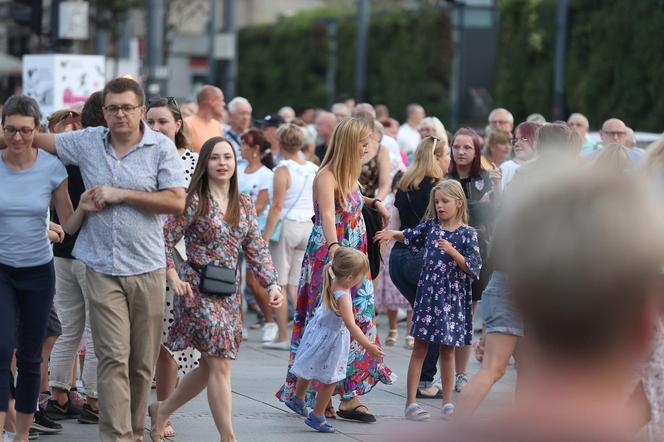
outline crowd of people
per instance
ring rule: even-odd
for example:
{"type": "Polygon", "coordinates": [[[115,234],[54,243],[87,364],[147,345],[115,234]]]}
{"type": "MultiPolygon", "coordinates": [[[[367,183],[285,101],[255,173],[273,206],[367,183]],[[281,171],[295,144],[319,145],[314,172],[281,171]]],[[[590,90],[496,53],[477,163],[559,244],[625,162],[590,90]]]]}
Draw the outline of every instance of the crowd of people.
{"type": "MultiPolygon", "coordinates": [[[[142,87],[131,78],[117,78],[79,107],[57,110],[44,123],[37,102],[26,96],[11,96],[2,107],[0,179],[0,424],[6,440],[25,441],[35,435],[62,432],[61,419],[98,425],[102,441],[142,441],[147,413],[153,441],[179,435],[169,417],[206,388],[210,410],[222,441],[235,441],[232,418],[231,367],[249,327],[261,330],[264,349],[290,352],[284,382],[274,395],[316,431],[333,432],[332,417],[367,423],[377,420],[364,399],[374,386],[396,382],[381,346],[399,346],[397,322],[403,312],[409,328],[401,343],[412,351],[407,372],[404,418],[414,422],[432,419],[422,400],[438,399],[453,440],[547,440],[660,440],[664,439],[664,299],[662,280],[664,242],[659,201],[664,171],[664,137],[645,150],[636,147],[633,131],[615,117],[603,122],[598,143],[588,140],[589,122],[583,114],[572,113],[567,121],[547,122],[537,113],[517,125],[508,109],[493,109],[481,131],[463,126],[450,133],[440,120],[415,103],[408,106],[406,121],[400,126],[385,106],[344,100],[327,109],[307,109],[298,114],[289,106],[256,120],[249,100],[236,96],[227,104],[220,88],[206,84],[195,101],[179,104],[172,96],[146,101],[142,87]],[[518,374],[515,406],[479,426],[467,423],[514,360],[518,374]],[[383,341],[377,334],[377,315],[384,316],[390,330],[383,341]],[[468,372],[473,349],[482,366],[477,373],[468,372]],[[156,388],[156,401],[149,404],[151,387],[156,388]]],[[[438,436],[423,432],[416,437],[429,441],[438,436]]]]}

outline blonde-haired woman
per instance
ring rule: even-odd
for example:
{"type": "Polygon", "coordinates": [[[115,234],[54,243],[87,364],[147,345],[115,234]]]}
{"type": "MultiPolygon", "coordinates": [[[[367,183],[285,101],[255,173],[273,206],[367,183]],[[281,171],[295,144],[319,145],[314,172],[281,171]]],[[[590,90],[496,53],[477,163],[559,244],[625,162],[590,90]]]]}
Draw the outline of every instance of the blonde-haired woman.
{"type": "Polygon", "coordinates": [[[447,132],[443,123],[436,117],[425,117],[420,123],[418,127],[418,131],[422,139],[432,136],[437,137],[441,140],[446,144],[448,144],[447,132]]]}
{"type": "MultiPolygon", "coordinates": [[[[313,183],[314,223],[303,262],[290,347],[289,369],[285,383],[276,395],[279,400],[286,401],[294,394],[297,379],[290,371],[307,321],[320,301],[324,267],[341,246],[356,248],[366,253],[367,247],[366,231],[362,215],[362,204],[370,204],[379,211],[386,220],[390,217],[381,201],[361,196],[358,184],[362,157],[366,155],[371,138],[372,130],[363,120],[350,118],[341,122],[334,130],[325,156],[313,183]]],[[[338,384],[334,393],[342,397],[337,415],[343,418],[365,422],[374,422],[375,418],[366,407],[359,402],[358,397],[369,392],[378,381],[390,385],[394,379],[391,370],[384,365],[382,360],[373,357],[354,340],[352,340],[346,379],[338,384]]],[[[375,322],[375,312],[372,283],[368,274],[359,285],[352,290],[355,321],[369,339],[379,345],[375,322]]],[[[305,396],[307,404],[313,405],[318,384],[314,382],[305,396]]],[[[331,403],[326,412],[326,417],[335,417],[331,403]]]]}

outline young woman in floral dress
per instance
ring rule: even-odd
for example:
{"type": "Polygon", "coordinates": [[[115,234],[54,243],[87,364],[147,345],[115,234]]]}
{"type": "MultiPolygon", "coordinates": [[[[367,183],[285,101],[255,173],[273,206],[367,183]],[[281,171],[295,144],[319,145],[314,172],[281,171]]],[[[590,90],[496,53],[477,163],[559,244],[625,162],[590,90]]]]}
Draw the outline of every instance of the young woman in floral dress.
{"type": "MultiPolygon", "coordinates": [[[[291,340],[291,351],[289,361],[289,370],[285,383],[275,396],[281,401],[287,401],[293,393],[297,379],[290,371],[307,321],[320,301],[324,267],[340,246],[358,248],[366,253],[367,247],[366,231],[362,213],[362,204],[370,204],[383,215],[386,222],[389,216],[381,201],[362,196],[358,186],[362,156],[366,154],[372,130],[364,121],[354,118],[350,118],[343,121],[335,128],[325,157],[315,178],[313,193],[315,215],[313,228],[304,258],[291,340]]],[[[337,415],[343,418],[365,422],[374,422],[375,418],[365,405],[361,404],[358,397],[367,393],[379,382],[391,385],[394,377],[390,369],[384,365],[382,359],[375,358],[352,339],[346,379],[339,383],[334,393],[340,395],[341,401],[337,415]]],[[[357,325],[369,339],[379,345],[375,321],[375,310],[372,284],[369,274],[365,279],[351,291],[353,302],[353,311],[357,325]]],[[[313,382],[305,398],[308,405],[313,405],[318,384],[313,382]]],[[[331,403],[326,412],[326,417],[335,417],[331,403]]]]}
{"type": "Polygon", "coordinates": [[[282,297],[268,249],[262,238],[250,197],[239,193],[238,189],[235,151],[226,139],[214,136],[203,145],[196,168],[191,180],[184,213],[167,219],[164,228],[168,268],[167,276],[174,291],[174,310],[175,322],[169,333],[170,348],[174,351],[192,347],[202,354],[199,366],[187,374],[167,401],[151,403],[149,410],[152,421],[151,437],[155,440],[163,440],[163,431],[170,415],[207,387],[211,411],[222,441],[235,442],[231,418],[231,386],[230,381],[231,361],[236,358],[241,338],[240,292],[226,297],[204,294],[199,292],[200,276],[199,269],[207,265],[212,265],[236,270],[241,249],[259,282],[268,289],[272,308],[281,306],[282,297]],[[188,260],[176,270],[173,265],[174,247],[184,236],[188,260]]]}

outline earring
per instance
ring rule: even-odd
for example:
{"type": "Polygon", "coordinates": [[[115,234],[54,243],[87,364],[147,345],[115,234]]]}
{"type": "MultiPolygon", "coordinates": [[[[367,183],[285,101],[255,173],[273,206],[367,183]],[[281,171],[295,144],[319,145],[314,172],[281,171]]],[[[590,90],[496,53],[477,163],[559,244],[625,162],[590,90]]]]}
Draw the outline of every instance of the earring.
{"type": "Polygon", "coordinates": [[[253,155],[253,158],[256,158],[257,156],[257,155],[255,152],[253,155]]]}

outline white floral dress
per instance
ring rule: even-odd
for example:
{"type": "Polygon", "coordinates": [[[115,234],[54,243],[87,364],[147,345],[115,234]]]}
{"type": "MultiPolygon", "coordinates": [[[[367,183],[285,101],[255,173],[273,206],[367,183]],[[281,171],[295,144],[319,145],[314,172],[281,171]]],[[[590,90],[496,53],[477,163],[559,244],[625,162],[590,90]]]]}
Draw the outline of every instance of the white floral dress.
{"type": "MultiPolygon", "coordinates": [[[[200,354],[195,348],[188,348],[182,351],[171,351],[168,345],[168,334],[171,327],[174,322],[173,299],[173,292],[167,283],[166,289],[164,319],[162,334],[162,343],[178,365],[178,375],[181,377],[194,368],[199,365],[200,354]]],[[[188,185],[193,174],[198,158],[198,154],[188,149],[187,149],[181,157],[184,167],[186,184],[188,185]]],[[[178,258],[185,259],[184,246],[184,242],[177,247],[182,256],[178,256],[178,258]]]]}

